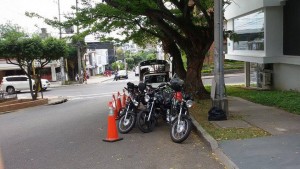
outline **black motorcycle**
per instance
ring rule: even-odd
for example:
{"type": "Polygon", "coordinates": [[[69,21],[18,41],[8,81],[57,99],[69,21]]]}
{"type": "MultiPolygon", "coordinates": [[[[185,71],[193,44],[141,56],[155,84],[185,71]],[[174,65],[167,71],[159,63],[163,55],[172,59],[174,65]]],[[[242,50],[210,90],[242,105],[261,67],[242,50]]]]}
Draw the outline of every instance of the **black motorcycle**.
{"type": "Polygon", "coordinates": [[[119,113],[119,120],[117,125],[119,132],[124,134],[127,133],[132,130],[136,122],[136,118],[137,116],[138,110],[140,103],[146,103],[143,101],[144,95],[145,85],[142,83],[141,82],[138,86],[133,84],[134,83],[129,82],[128,84],[127,82],[127,89],[125,86],[125,90],[127,90],[129,95],[126,100],[126,105],[119,113]]]}
{"type": "Polygon", "coordinates": [[[146,109],[139,112],[137,116],[137,124],[140,130],[145,133],[151,132],[154,128],[156,124],[159,117],[163,117],[163,120],[167,121],[167,113],[169,110],[171,106],[171,101],[170,97],[167,97],[165,93],[165,86],[166,85],[162,84],[155,89],[153,88],[149,85],[147,85],[147,91],[145,95],[145,100],[147,103],[146,109]]]}
{"type": "Polygon", "coordinates": [[[188,108],[192,107],[193,103],[192,98],[189,94],[185,93],[183,89],[183,82],[179,79],[175,79],[170,81],[171,87],[174,91],[174,94],[172,100],[172,106],[170,110],[173,119],[171,121],[170,135],[173,142],[180,143],[187,139],[191,131],[192,125],[191,119],[189,115],[189,110],[188,108]]]}

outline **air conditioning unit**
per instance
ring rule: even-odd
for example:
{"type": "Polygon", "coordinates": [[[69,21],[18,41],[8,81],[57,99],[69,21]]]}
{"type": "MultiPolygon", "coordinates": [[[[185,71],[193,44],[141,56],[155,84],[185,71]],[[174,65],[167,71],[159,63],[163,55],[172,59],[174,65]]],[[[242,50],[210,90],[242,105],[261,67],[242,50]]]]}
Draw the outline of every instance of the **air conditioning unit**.
{"type": "Polygon", "coordinates": [[[272,84],[272,72],[269,70],[264,70],[263,72],[259,72],[258,86],[262,88],[263,89],[270,89],[272,84]]]}

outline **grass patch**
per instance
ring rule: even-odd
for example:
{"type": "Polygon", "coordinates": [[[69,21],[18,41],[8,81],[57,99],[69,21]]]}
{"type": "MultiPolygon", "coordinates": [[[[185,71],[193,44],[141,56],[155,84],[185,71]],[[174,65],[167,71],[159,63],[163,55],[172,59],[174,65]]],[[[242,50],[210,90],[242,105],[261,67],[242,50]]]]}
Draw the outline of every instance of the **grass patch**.
{"type": "MultiPolygon", "coordinates": [[[[235,61],[231,61],[225,60],[224,66],[224,70],[240,70],[244,69],[244,62],[235,61]]],[[[212,73],[214,70],[214,64],[212,63],[210,64],[204,63],[203,67],[201,71],[203,73],[212,73]]]]}
{"type": "MultiPolygon", "coordinates": [[[[296,91],[292,91],[270,90],[258,90],[254,88],[252,89],[244,88],[243,86],[239,85],[236,85],[232,86],[226,86],[226,92],[228,96],[232,96],[239,97],[252,102],[268,106],[276,107],[284,110],[291,113],[300,115],[300,92],[296,91]]],[[[211,86],[206,86],[204,87],[208,90],[206,91],[211,91],[211,86]]]]}
{"type": "Polygon", "coordinates": [[[291,113],[300,115],[300,92],[294,91],[281,91],[275,90],[269,91],[265,91],[250,89],[246,89],[241,86],[228,86],[226,87],[227,93],[228,94],[226,95],[239,97],[250,101],[256,103],[268,106],[271,106],[279,108],[287,111],[291,113]]]}
{"type": "MultiPolygon", "coordinates": [[[[228,96],[232,96],[239,97],[252,102],[268,106],[272,106],[288,111],[288,112],[300,115],[300,92],[294,91],[277,91],[279,90],[268,91],[252,89],[247,89],[242,86],[226,86],[226,92],[228,96]]],[[[211,100],[200,100],[194,105],[190,112],[201,125],[211,136],[217,140],[223,140],[242,139],[259,137],[271,135],[269,133],[261,129],[256,127],[246,128],[235,128],[225,129],[217,127],[208,121],[208,112],[211,107],[211,100]]],[[[238,119],[243,119],[243,116],[229,116],[229,120],[238,119]]],[[[209,92],[211,90],[211,86],[206,86],[206,88],[209,92]]]]}
{"type": "MultiPolygon", "coordinates": [[[[214,126],[213,124],[208,121],[208,112],[211,107],[211,100],[202,100],[200,101],[195,103],[195,104],[190,110],[190,112],[193,116],[210,135],[218,141],[221,140],[226,140],[243,139],[259,137],[270,135],[269,133],[261,129],[256,127],[244,128],[229,128],[225,129],[214,126]]],[[[229,119],[242,119],[242,116],[230,116],[229,119]]]]}

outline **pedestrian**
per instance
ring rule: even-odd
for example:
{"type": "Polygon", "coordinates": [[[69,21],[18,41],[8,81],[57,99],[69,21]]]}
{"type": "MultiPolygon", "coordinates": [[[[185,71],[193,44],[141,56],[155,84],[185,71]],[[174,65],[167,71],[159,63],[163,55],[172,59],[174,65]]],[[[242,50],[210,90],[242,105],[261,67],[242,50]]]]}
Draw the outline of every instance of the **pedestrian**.
{"type": "Polygon", "coordinates": [[[118,71],[115,71],[115,74],[113,82],[115,79],[117,82],[118,78],[118,71]]]}
{"type": "Polygon", "coordinates": [[[79,77],[78,72],[75,77],[75,81],[79,81],[79,77]]]}

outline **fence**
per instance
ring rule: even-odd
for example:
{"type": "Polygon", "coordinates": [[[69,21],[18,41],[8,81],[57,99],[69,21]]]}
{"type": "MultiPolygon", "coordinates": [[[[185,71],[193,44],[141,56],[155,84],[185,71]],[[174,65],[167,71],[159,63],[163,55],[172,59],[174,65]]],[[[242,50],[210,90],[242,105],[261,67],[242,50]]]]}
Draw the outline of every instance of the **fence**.
{"type": "Polygon", "coordinates": [[[11,99],[13,99],[17,98],[17,94],[10,94],[6,92],[2,91],[0,91],[0,101],[11,99]]]}

